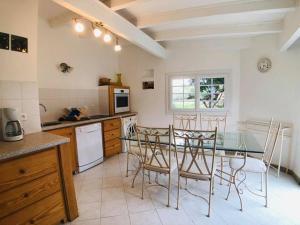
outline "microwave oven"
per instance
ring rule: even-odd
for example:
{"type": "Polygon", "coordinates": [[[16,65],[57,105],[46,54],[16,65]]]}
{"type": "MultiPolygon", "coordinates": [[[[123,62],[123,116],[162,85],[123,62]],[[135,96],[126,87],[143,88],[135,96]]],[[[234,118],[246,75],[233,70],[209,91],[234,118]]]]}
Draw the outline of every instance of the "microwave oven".
{"type": "Polygon", "coordinates": [[[99,110],[100,114],[105,115],[112,115],[120,113],[130,112],[130,89],[127,87],[119,87],[110,85],[106,85],[104,86],[100,86],[99,89],[99,110]]]}

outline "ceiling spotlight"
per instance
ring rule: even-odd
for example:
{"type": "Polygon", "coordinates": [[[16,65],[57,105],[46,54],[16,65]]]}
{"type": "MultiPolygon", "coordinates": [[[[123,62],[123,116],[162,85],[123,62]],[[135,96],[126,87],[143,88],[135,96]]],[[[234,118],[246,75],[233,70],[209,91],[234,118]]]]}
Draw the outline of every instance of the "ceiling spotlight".
{"type": "Polygon", "coordinates": [[[110,34],[107,32],[106,32],[103,38],[104,42],[108,43],[111,42],[112,38],[110,34]]]}
{"type": "Polygon", "coordinates": [[[80,22],[75,19],[75,26],[74,27],[76,32],[81,33],[83,32],[85,28],[83,24],[83,23],[80,22]]]}
{"type": "Polygon", "coordinates": [[[96,23],[95,27],[92,23],[93,31],[93,33],[96,38],[100,37],[102,34],[102,30],[100,28],[101,24],[97,23],[96,23]]]}
{"type": "Polygon", "coordinates": [[[116,43],[114,47],[114,49],[117,53],[118,52],[122,50],[121,44],[120,46],[119,41],[117,37],[116,39],[116,43]]]}

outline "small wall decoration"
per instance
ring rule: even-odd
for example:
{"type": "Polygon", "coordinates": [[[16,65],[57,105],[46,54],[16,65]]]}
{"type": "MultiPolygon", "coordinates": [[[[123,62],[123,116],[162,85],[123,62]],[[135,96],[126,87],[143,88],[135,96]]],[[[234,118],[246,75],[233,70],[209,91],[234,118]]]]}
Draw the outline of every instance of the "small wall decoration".
{"type": "Polygon", "coordinates": [[[265,73],[271,69],[272,65],[272,63],[270,59],[268,58],[262,58],[258,60],[257,66],[258,70],[262,73],[265,73]]]}
{"type": "Polygon", "coordinates": [[[11,35],[11,49],[12,51],[16,51],[24,53],[28,53],[28,39],[24,37],[13,35],[11,35]]]}
{"type": "Polygon", "coordinates": [[[9,34],[0,32],[0,49],[2,49],[9,50],[9,34]]]}
{"type": "Polygon", "coordinates": [[[150,69],[145,71],[143,76],[142,79],[142,86],[143,90],[152,89],[154,89],[154,70],[152,69],[150,69]]]}
{"type": "Polygon", "coordinates": [[[66,63],[61,63],[59,66],[59,70],[63,73],[70,73],[73,69],[74,68],[70,66],[66,63]]]}

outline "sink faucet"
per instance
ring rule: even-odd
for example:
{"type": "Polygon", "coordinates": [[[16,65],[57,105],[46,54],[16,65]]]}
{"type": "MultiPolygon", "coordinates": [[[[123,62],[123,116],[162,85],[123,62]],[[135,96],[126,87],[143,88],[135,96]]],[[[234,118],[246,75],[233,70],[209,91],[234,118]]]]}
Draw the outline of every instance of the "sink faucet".
{"type": "Polygon", "coordinates": [[[40,106],[44,109],[45,113],[47,110],[46,106],[44,104],[40,103],[39,106],[40,106]]]}

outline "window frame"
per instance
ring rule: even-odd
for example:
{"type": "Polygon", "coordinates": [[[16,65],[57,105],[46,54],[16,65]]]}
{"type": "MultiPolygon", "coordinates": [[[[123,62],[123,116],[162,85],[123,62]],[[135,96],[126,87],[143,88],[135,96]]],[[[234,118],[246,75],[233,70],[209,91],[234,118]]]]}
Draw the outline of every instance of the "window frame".
{"type": "Polygon", "coordinates": [[[217,70],[213,71],[206,71],[188,72],[166,73],[166,102],[167,100],[166,108],[166,112],[170,114],[176,112],[185,112],[189,113],[194,112],[217,112],[215,113],[222,112],[227,112],[229,108],[230,104],[230,82],[231,84],[230,77],[231,71],[227,70],[217,70]],[[224,91],[225,95],[224,102],[224,108],[220,109],[216,108],[212,108],[200,109],[200,79],[204,78],[224,78],[224,91]],[[176,109],[172,108],[172,84],[171,80],[178,78],[185,79],[191,78],[189,79],[195,79],[195,109],[176,109]]]}

